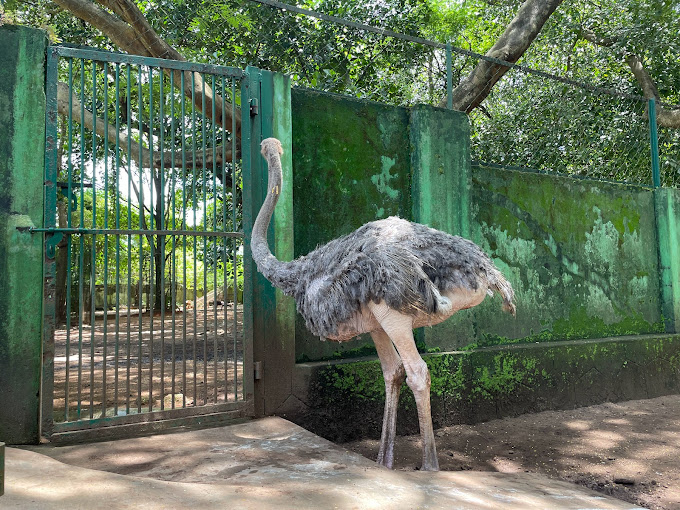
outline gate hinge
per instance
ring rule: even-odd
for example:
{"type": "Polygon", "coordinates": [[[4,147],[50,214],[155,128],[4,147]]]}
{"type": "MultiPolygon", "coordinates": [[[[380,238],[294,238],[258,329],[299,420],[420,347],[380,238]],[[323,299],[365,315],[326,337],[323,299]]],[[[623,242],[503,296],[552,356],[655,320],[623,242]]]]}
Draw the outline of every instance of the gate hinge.
{"type": "Polygon", "coordinates": [[[258,99],[256,98],[251,98],[250,101],[250,116],[254,116],[258,115],[259,111],[259,106],[258,99]]]}
{"type": "Polygon", "coordinates": [[[258,361],[253,363],[254,373],[254,379],[259,381],[262,377],[262,361],[258,361]]]}

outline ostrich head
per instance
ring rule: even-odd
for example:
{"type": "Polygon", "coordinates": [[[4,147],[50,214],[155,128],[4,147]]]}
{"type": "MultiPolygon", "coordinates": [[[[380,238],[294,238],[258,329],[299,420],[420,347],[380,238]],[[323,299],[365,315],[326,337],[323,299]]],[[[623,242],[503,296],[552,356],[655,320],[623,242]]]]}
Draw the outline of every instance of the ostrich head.
{"type": "Polygon", "coordinates": [[[283,154],[283,149],[281,143],[278,139],[274,138],[267,138],[261,142],[261,153],[267,161],[270,161],[272,156],[273,157],[277,152],[279,156],[283,154]]]}

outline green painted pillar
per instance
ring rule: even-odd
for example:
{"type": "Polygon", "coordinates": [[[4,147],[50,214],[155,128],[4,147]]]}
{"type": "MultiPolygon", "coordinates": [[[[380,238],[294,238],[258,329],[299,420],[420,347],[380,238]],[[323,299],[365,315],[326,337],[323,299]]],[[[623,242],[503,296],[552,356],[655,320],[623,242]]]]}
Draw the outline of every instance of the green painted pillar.
{"type": "Polygon", "coordinates": [[[39,399],[41,368],[41,344],[43,265],[42,237],[18,230],[18,227],[43,226],[43,177],[45,158],[45,66],[47,40],[43,31],[28,28],[5,25],[0,27],[0,283],[0,403],[0,441],[11,444],[37,443],[39,439],[39,399]]]}
{"type": "MultiPolygon", "coordinates": [[[[259,152],[260,140],[274,136],[282,142],[284,153],[282,157],[283,177],[282,189],[269,230],[269,244],[274,255],[280,260],[289,261],[294,257],[293,214],[291,98],[289,77],[280,74],[249,68],[250,74],[257,74],[252,89],[257,90],[258,112],[252,119],[253,124],[252,151],[251,203],[249,207],[254,220],[267,192],[267,165],[259,152]]],[[[285,296],[258,273],[253,277],[253,360],[261,366],[261,378],[255,381],[254,393],[255,399],[255,412],[258,416],[276,414],[292,397],[292,381],[295,364],[295,304],[293,299],[285,296]]]]}
{"type": "Polygon", "coordinates": [[[680,190],[671,188],[656,188],[654,192],[657,234],[659,249],[659,258],[661,301],[662,314],[664,318],[666,332],[680,332],[680,231],[680,190]]]}
{"type": "MultiPolygon", "coordinates": [[[[469,239],[471,235],[471,187],[470,128],[467,115],[461,112],[423,105],[413,107],[410,116],[410,126],[413,220],[454,235],[458,235],[469,239]]],[[[427,343],[429,338],[455,337],[458,344],[467,344],[474,336],[471,321],[463,321],[464,315],[455,314],[451,319],[431,328],[422,328],[416,332],[416,340],[427,343]]]]}
{"type": "Polygon", "coordinates": [[[419,104],[410,111],[410,132],[413,202],[413,217],[415,221],[449,233],[469,238],[471,234],[470,219],[471,170],[470,159],[470,130],[468,118],[464,113],[419,104]]]}

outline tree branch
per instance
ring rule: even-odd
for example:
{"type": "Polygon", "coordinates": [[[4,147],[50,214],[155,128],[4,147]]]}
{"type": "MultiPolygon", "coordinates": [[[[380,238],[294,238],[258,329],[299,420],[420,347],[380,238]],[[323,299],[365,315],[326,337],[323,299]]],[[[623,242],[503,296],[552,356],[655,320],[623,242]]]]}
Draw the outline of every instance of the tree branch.
{"type": "MultiPolygon", "coordinates": [[[[62,81],[57,83],[57,97],[58,113],[81,124],[89,130],[94,131],[100,136],[107,139],[112,146],[118,145],[119,149],[141,168],[176,168],[181,167],[176,163],[182,161],[182,156],[174,151],[165,151],[162,155],[158,152],[152,153],[147,147],[142,147],[141,154],[136,141],[131,144],[133,148],[132,153],[128,153],[129,133],[117,130],[115,126],[105,122],[103,118],[95,116],[92,111],[84,107],[80,100],[74,95],[70,93],[68,85],[62,81]]],[[[202,151],[189,160],[185,160],[187,168],[194,166],[199,167],[208,167],[225,164],[234,160],[231,147],[223,151],[223,146],[219,145],[203,154],[202,151]]]]}
{"type": "Polygon", "coordinates": [[[128,53],[137,55],[148,56],[153,56],[137,38],[135,31],[127,24],[99,7],[89,0],[54,0],[57,5],[70,12],[74,15],[98,29],[109,37],[114,44],[128,53]]]}
{"type": "MultiPolygon", "coordinates": [[[[108,36],[115,45],[130,54],[185,61],[184,57],[180,54],[158,35],[135,4],[130,0],[99,0],[100,4],[111,9],[119,18],[99,7],[89,0],[54,0],[59,6],[95,27],[108,36]]],[[[205,83],[200,73],[185,71],[184,76],[184,93],[186,97],[194,99],[195,106],[211,119],[214,104],[215,116],[212,120],[231,129],[233,116],[236,116],[236,136],[240,139],[241,121],[241,111],[223,100],[221,96],[215,93],[209,85],[205,83]],[[224,120],[222,116],[223,108],[225,113],[224,120]]],[[[178,90],[181,86],[181,71],[174,71],[174,83],[178,90]]],[[[164,68],[165,73],[169,75],[171,71],[164,68]]]]}
{"type": "MultiPolygon", "coordinates": [[[[660,100],[658,90],[654,82],[639,58],[636,55],[630,54],[625,59],[637,81],[643,91],[643,95],[648,99],[653,99],[660,100]]],[[[657,117],[657,124],[662,127],[675,128],[680,128],[680,109],[669,109],[658,105],[656,109],[657,117]]]]}
{"type": "Polygon", "coordinates": [[[592,30],[584,27],[582,27],[580,33],[583,38],[588,41],[599,46],[610,47],[614,45],[617,41],[617,38],[613,37],[604,37],[597,34],[592,30]]]}
{"type": "MultiPolygon", "coordinates": [[[[494,45],[485,55],[512,63],[517,62],[538,35],[547,20],[562,2],[562,0],[526,0],[521,7],[514,18],[494,45]]],[[[468,113],[480,105],[488,95],[497,81],[508,71],[509,67],[484,60],[481,60],[473,70],[453,91],[453,108],[468,113]]],[[[439,106],[446,106],[446,100],[442,100],[439,106]]]]}
{"type": "MultiPolygon", "coordinates": [[[[642,61],[638,56],[631,53],[626,53],[624,57],[644,95],[648,99],[653,99],[660,100],[659,92],[654,81],[643,65],[642,61]]],[[[680,109],[669,109],[659,105],[656,110],[657,114],[657,124],[662,127],[675,128],[680,128],[680,109]]],[[[613,37],[602,37],[589,29],[583,28],[580,33],[584,39],[599,46],[611,47],[617,42],[617,38],[613,37]]]]}

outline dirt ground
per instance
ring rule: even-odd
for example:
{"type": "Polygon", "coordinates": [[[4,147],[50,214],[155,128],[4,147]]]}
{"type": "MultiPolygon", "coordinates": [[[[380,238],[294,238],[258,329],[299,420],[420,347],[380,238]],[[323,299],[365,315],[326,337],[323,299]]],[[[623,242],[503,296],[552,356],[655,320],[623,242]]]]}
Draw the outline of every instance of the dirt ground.
{"type": "MultiPolygon", "coordinates": [[[[451,426],[436,431],[440,468],[447,471],[468,470],[539,473],[552,478],[573,482],[637,505],[655,510],[680,509],[680,394],[652,399],[612,403],[558,412],[550,411],[472,425],[451,426]]],[[[397,437],[395,448],[395,469],[412,470],[421,465],[422,455],[419,436],[397,437]]],[[[377,458],[378,440],[362,440],[343,444],[346,448],[372,459],[377,458]]]]}
{"type": "Polygon", "coordinates": [[[226,303],[225,306],[179,310],[174,313],[166,312],[162,318],[160,311],[156,311],[152,321],[149,311],[140,315],[138,310],[120,310],[118,318],[115,312],[109,311],[105,321],[103,312],[97,312],[93,325],[86,323],[79,327],[77,319],[72,322],[73,326],[68,330],[62,326],[54,331],[54,419],[58,422],[82,418],[131,414],[155,410],[210,405],[234,400],[242,393],[243,377],[243,307],[239,304],[234,321],[234,303],[226,303]],[[66,394],[68,394],[68,420],[65,415],[66,394]]]}

